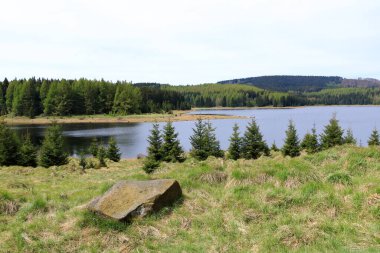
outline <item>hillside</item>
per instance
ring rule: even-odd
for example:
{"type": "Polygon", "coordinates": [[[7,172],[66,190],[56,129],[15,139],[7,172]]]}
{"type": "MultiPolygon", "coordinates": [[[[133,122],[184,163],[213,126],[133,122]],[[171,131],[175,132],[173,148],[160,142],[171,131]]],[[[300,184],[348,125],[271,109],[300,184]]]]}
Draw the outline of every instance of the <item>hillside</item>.
{"type": "Polygon", "coordinates": [[[66,167],[45,169],[41,168],[0,167],[0,248],[2,252],[161,252],[331,252],[341,251],[378,252],[380,248],[380,150],[376,148],[365,148],[342,146],[313,155],[303,155],[295,159],[284,158],[278,153],[253,161],[225,161],[215,158],[200,163],[189,158],[184,164],[165,164],[153,175],[143,174],[140,160],[125,160],[119,163],[111,163],[107,169],[89,170],[83,175],[73,161],[66,167]],[[115,182],[122,179],[150,179],[155,178],[176,178],[183,188],[184,199],[173,207],[149,218],[135,221],[130,224],[123,224],[99,218],[86,211],[84,207],[94,197],[106,191],[115,182]]]}
{"type": "Polygon", "coordinates": [[[302,92],[319,91],[326,88],[351,87],[369,88],[374,87],[380,87],[380,81],[376,79],[370,78],[349,79],[336,76],[299,76],[279,75],[274,76],[264,76],[245,78],[222,81],[217,83],[224,84],[244,84],[253,85],[260,88],[275,91],[287,92],[288,91],[298,91],[302,92]]]}
{"type": "Polygon", "coordinates": [[[341,83],[343,79],[342,77],[334,76],[299,76],[279,75],[274,76],[263,76],[246,78],[229,80],[217,82],[223,84],[248,84],[253,85],[260,88],[265,89],[276,91],[284,91],[282,92],[291,91],[317,91],[332,85],[341,83]]]}

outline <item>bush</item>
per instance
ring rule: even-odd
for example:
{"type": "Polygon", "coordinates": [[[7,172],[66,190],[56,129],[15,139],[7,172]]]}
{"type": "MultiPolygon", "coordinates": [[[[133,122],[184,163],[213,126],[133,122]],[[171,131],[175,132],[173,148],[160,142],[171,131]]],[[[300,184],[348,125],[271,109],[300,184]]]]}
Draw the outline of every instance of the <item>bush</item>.
{"type": "Polygon", "coordinates": [[[158,167],[159,169],[160,164],[161,163],[152,159],[147,158],[144,162],[143,170],[148,174],[153,173],[158,167]]]}

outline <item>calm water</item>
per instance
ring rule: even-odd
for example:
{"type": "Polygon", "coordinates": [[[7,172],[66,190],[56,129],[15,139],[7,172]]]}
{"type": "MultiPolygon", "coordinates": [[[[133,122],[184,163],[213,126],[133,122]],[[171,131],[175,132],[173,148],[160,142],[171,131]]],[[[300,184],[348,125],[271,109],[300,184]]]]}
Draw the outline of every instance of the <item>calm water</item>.
{"type": "MultiPolygon", "coordinates": [[[[323,126],[327,124],[332,115],[336,113],[342,127],[346,129],[351,128],[358,141],[365,145],[372,130],[375,126],[380,128],[380,107],[368,106],[355,107],[345,106],[333,106],[329,107],[308,107],[292,109],[258,109],[236,110],[204,110],[191,113],[194,114],[222,114],[255,117],[269,146],[275,141],[278,146],[282,145],[289,119],[295,121],[299,136],[302,136],[315,125],[319,134],[323,130],[323,126]]],[[[145,154],[147,145],[147,137],[152,124],[150,123],[100,123],[92,124],[83,123],[79,124],[69,124],[63,125],[67,151],[72,155],[88,148],[92,138],[96,138],[106,145],[110,137],[115,137],[118,143],[124,158],[135,157],[140,153],[145,154]]],[[[222,120],[211,120],[223,149],[227,149],[229,137],[232,131],[232,127],[234,123],[238,123],[242,133],[250,119],[224,119],[222,120]]],[[[174,126],[179,133],[179,137],[185,150],[189,151],[190,147],[189,137],[192,133],[192,128],[195,122],[174,122],[174,126]]],[[[46,126],[42,125],[21,125],[12,127],[20,134],[29,132],[35,143],[40,143],[43,137],[46,126]]]]}

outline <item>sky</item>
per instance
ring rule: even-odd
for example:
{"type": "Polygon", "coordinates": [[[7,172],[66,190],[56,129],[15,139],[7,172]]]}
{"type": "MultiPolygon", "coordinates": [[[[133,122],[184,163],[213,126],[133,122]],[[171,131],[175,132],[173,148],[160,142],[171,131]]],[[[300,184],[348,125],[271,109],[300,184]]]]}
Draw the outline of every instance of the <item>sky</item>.
{"type": "Polygon", "coordinates": [[[376,0],[208,0],[14,0],[0,0],[0,78],[28,78],[33,76],[51,78],[103,78],[107,80],[125,80],[135,82],[157,82],[177,85],[207,83],[236,78],[266,75],[337,75],[349,78],[367,77],[380,78],[380,1],[376,0]]]}

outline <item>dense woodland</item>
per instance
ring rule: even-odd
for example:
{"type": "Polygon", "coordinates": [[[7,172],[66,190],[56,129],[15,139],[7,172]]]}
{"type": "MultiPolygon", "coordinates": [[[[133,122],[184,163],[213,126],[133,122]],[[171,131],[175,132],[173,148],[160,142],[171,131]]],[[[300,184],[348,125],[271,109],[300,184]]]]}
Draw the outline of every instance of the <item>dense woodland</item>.
{"type": "Polygon", "coordinates": [[[89,80],[85,79],[73,80],[64,80],[38,79],[32,78],[9,81],[6,79],[0,83],[1,87],[0,92],[0,111],[2,115],[9,114],[16,116],[23,116],[34,117],[42,114],[48,116],[52,115],[57,116],[77,115],[110,114],[121,115],[167,111],[178,109],[190,109],[190,105],[185,103],[184,96],[177,92],[153,87],[136,87],[130,83],[126,82],[118,82],[114,83],[102,80],[89,80]]]}
{"type": "Polygon", "coordinates": [[[272,106],[277,107],[315,105],[343,105],[380,104],[380,88],[374,87],[370,88],[346,87],[332,87],[312,92],[289,91],[285,92],[266,90],[251,85],[235,84],[209,84],[181,86],[162,85],[155,83],[142,83],[134,84],[126,82],[111,82],[103,80],[90,80],[86,79],[72,80],[63,79],[59,80],[30,78],[10,81],[6,79],[0,83],[0,115],[22,116],[33,117],[41,115],[48,116],[90,115],[101,114],[124,115],[143,113],[153,113],[170,112],[174,110],[186,110],[192,107],[235,107],[272,106]]]}

